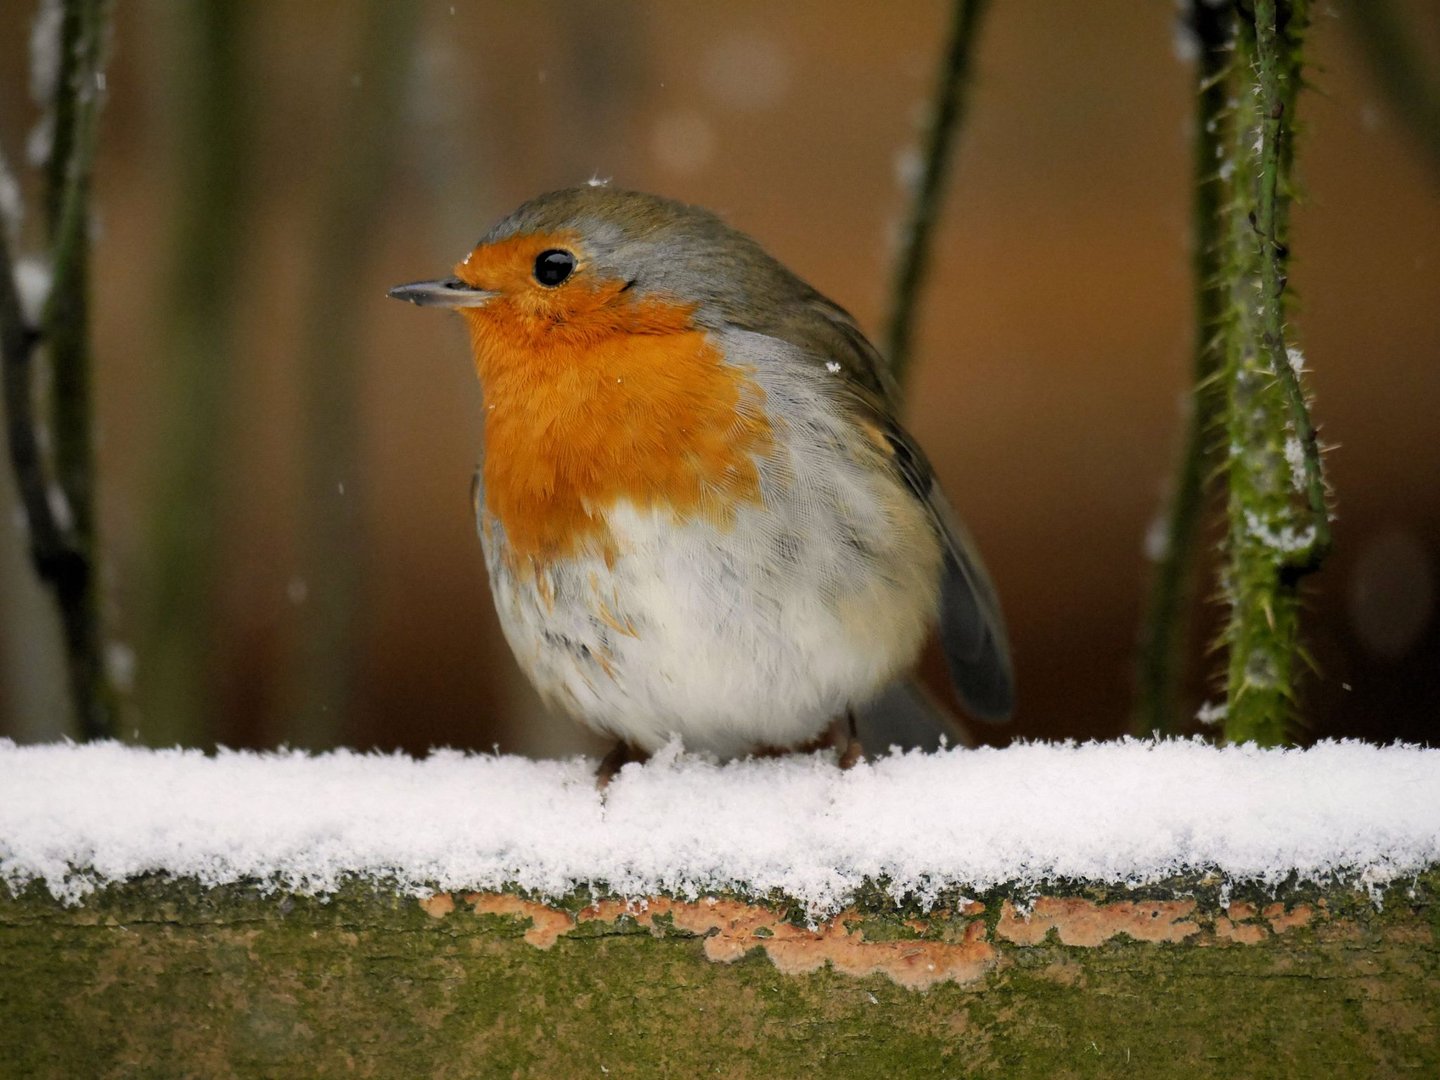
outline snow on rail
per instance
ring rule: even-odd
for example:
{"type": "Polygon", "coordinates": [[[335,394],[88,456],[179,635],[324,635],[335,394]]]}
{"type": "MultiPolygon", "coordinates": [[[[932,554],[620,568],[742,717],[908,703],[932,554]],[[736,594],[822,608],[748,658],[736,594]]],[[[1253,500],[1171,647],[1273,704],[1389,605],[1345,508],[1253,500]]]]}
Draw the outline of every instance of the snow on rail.
{"type": "Polygon", "coordinates": [[[381,881],[418,896],[434,890],[521,888],[554,898],[588,886],[631,897],[735,890],[761,896],[777,889],[818,914],[841,908],[867,880],[925,901],[948,889],[977,892],[1001,884],[1036,885],[1060,879],[1143,885],[1186,872],[1217,871],[1228,880],[1270,883],[1341,876],[1372,888],[1440,863],[1440,750],[1331,741],[1303,751],[1211,746],[1201,741],[1128,739],[1113,743],[1047,744],[889,756],[842,773],[828,754],[720,763],[670,746],[645,766],[628,766],[602,797],[594,788],[592,760],[545,761],[438,750],[427,757],[350,753],[152,751],[113,743],[21,745],[0,739],[0,880],[14,890],[38,879],[59,899],[74,903],[96,886],[158,872],[216,885],[243,881],[322,896],[355,879],[381,881]]]}

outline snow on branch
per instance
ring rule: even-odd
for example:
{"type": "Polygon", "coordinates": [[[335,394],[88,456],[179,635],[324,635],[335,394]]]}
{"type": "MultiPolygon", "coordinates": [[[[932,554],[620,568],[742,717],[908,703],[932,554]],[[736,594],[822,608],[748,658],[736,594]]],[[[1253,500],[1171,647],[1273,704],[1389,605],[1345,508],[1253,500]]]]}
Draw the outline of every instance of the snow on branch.
{"type": "Polygon", "coordinates": [[[388,883],[413,896],[438,890],[519,889],[550,899],[586,889],[628,897],[668,894],[688,898],[727,889],[761,898],[779,893],[818,915],[834,912],[877,883],[896,898],[928,903],[943,894],[1070,880],[1140,886],[1198,870],[1241,883],[1339,879],[1373,889],[1440,863],[1440,750],[1329,741],[1303,751],[1132,739],[1109,744],[1039,745],[892,756],[842,773],[825,754],[722,764],[669,747],[647,765],[627,767],[601,798],[589,760],[548,761],[439,751],[420,761],[403,755],[153,751],[111,743],[22,746],[0,740],[0,880],[16,891],[37,880],[62,901],[76,902],[98,885],[165,873],[211,886],[240,882],[324,897],[354,879],[388,883]]]}

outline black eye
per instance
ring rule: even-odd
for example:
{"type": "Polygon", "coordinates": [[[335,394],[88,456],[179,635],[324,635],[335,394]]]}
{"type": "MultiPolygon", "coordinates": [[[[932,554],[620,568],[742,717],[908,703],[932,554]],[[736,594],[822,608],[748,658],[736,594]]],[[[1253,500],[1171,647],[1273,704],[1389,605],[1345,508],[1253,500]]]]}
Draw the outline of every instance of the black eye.
{"type": "Polygon", "coordinates": [[[572,273],[576,264],[575,256],[571,252],[561,249],[548,249],[537,256],[534,266],[534,277],[542,286],[555,287],[564,282],[572,273]]]}

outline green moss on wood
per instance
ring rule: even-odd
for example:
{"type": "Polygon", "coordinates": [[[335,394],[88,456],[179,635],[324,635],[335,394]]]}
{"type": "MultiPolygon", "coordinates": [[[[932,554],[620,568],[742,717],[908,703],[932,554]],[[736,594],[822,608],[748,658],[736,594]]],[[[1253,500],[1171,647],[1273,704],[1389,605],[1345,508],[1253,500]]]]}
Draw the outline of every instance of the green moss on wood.
{"type": "MultiPolygon", "coordinates": [[[[1389,889],[1379,905],[1363,891],[1292,884],[1277,893],[1286,907],[1325,905],[1313,920],[1247,945],[1217,936],[1228,891],[1219,879],[1183,881],[1141,892],[1099,887],[1044,892],[1103,904],[1190,895],[1203,931],[1175,944],[1145,944],[1121,934],[1096,947],[1064,946],[1053,932],[1039,945],[1016,947],[995,934],[1002,906],[1027,901],[1014,890],[997,890],[975,906],[915,922],[913,912],[871,904],[846,919],[871,942],[952,941],[979,917],[998,961],[977,980],[909,991],[883,975],[849,976],[830,968],[785,975],[764,951],[784,934],[754,935],[754,947],[732,964],[705,959],[705,941],[669,920],[583,923],[544,950],[524,940],[530,919],[473,913],[465,904],[437,919],[412,900],[372,887],[353,886],[327,901],[156,879],[105,889],[77,907],[65,908],[37,889],[0,900],[0,1076],[604,1076],[1100,1076],[1120,1074],[1210,1076],[1387,1075],[1440,1068],[1440,930],[1435,901],[1440,872],[1389,889]]],[[[1257,924],[1276,894],[1254,887],[1228,889],[1233,922],[1257,924]]]]}

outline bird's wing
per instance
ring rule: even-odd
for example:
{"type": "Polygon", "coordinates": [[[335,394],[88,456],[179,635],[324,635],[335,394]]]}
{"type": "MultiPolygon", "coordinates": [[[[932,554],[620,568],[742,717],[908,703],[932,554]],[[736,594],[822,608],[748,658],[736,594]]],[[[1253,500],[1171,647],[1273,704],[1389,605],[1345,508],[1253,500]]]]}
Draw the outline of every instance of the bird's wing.
{"type": "Polygon", "coordinates": [[[817,357],[817,365],[838,360],[841,371],[823,368],[826,376],[842,380],[858,414],[883,432],[895,470],[912,493],[923,503],[945,547],[941,594],[940,640],[954,687],[969,711],[984,720],[1000,721],[1008,718],[1013,709],[1014,681],[1007,636],[998,598],[976,547],[945,496],[924,453],[894,417],[898,394],[888,367],[845,310],[816,294],[792,308],[773,335],[796,345],[813,356],[819,348],[828,354],[817,357]]]}

